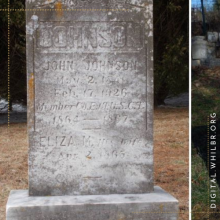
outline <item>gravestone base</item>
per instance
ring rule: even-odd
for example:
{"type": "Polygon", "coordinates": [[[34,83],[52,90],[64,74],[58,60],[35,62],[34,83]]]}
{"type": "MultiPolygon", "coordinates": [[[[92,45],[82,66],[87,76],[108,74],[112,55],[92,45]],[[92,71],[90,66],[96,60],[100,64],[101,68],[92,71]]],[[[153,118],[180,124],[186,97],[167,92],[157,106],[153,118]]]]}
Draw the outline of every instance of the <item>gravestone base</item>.
{"type": "Polygon", "coordinates": [[[154,188],[154,192],[146,194],[120,194],[106,195],[72,196],[34,197],[28,196],[28,190],[15,190],[11,191],[7,205],[7,216],[6,220],[95,220],[168,220],[178,220],[178,201],[172,196],[157,186],[154,188]]]}

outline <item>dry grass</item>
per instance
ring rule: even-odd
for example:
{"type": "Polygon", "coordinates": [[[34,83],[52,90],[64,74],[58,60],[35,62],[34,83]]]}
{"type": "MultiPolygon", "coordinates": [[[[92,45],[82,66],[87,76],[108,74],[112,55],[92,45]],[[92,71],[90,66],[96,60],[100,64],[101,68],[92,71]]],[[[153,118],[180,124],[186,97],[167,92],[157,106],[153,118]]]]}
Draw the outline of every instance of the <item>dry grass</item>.
{"type": "Polygon", "coordinates": [[[5,220],[5,208],[7,200],[10,190],[15,189],[26,189],[28,186],[28,180],[27,173],[28,169],[27,164],[27,132],[25,122],[20,124],[12,124],[8,130],[7,125],[1,125],[0,128],[0,220],[5,220]]]}
{"type": "MultiPolygon", "coordinates": [[[[181,214],[179,219],[184,220],[188,219],[188,109],[155,109],[155,119],[154,123],[155,129],[154,135],[155,151],[155,184],[160,186],[179,200],[181,213],[185,211],[185,214],[181,214]]],[[[7,125],[1,125],[0,128],[0,201],[0,220],[5,220],[5,209],[7,200],[10,190],[15,189],[28,189],[27,160],[27,138],[26,123],[20,123],[18,124],[11,124],[9,130],[7,129],[7,125]]]]}
{"type": "Polygon", "coordinates": [[[189,156],[188,131],[189,133],[188,125],[189,127],[188,109],[181,108],[183,109],[156,109],[154,117],[154,147],[155,181],[155,185],[158,185],[164,189],[172,195],[179,200],[180,213],[184,213],[179,215],[179,220],[185,220],[189,219],[188,215],[189,215],[188,205],[189,191],[188,184],[189,186],[189,156]]]}

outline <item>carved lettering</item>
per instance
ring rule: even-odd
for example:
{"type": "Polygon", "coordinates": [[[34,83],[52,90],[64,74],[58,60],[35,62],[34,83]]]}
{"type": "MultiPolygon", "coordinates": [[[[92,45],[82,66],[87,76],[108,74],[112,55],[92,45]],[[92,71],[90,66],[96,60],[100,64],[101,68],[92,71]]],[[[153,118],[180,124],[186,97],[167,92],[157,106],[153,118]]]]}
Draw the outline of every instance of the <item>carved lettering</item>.
{"type": "Polygon", "coordinates": [[[69,44],[71,47],[82,48],[83,43],[82,36],[83,38],[82,31],[82,27],[76,27],[76,28],[72,26],[70,26],[70,35],[69,44]]]}
{"type": "Polygon", "coordinates": [[[123,71],[130,70],[128,71],[137,70],[138,62],[136,61],[130,60],[132,61],[99,61],[85,60],[85,69],[89,71],[123,71]]]}
{"type": "Polygon", "coordinates": [[[59,61],[46,61],[43,65],[43,67],[42,65],[43,70],[50,70],[57,71],[55,70],[60,71],[65,71],[74,70],[74,65],[73,61],[65,60],[61,60],[59,61]]]}
{"type": "Polygon", "coordinates": [[[60,49],[58,52],[63,49],[67,48],[76,49],[100,49],[111,50],[122,49],[129,50],[131,49],[136,50],[140,50],[143,46],[142,31],[142,27],[138,24],[131,22],[69,22],[64,26],[56,26],[56,22],[51,23],[49,22],[40,22],[40,26],[37,31],[37,48],[49,48],[60,49]]]}
{"type": "Polygon", "coordinates": [[[146,102],[91,102],[87,101],[89,102],[77,102],[74,104],[69,105],[60,103],[59,101],[59,104],[52,104],[52,105],[44,103],[39,103],[36,107],[37,110],[40,111],[59,111],[63,110],[70,111],[74,109],[76,109],[82,111],[94,111],[101,110],[99,111],[106,110],[128,110],[126,111],[135,110],[146,110],[146,102]]]}
{"type": "Polygon", "coordinates": [[[64,26],[56,26],[58,27],[54,27],[53,30],[53,40],[54,46],[59,48],[62,47],[66,47],[67,45],[67,36],[66,27],[64,26]]]}
{"type": "MultiPolygon", "coordinates": [[[[30,166],[30,195],[37,196],[52,195],[76,195],[136,193],[152,192],[152,132],[151,128],[152,120],[151,116],[152,88],[152,68],[153,64],[148,57],[152,58],[152,38],[148,39],[148,34],[151,30],[146,29],[146,18],[149,23],[148,14],[149,8],[145,10],[132,4],[128,7],[105,7],[109,5],[125,4],[127,0],[61,0],[55,0],[36,3],[36,9],[52,9],[42,14],[39,10],[34,13],[30,11],[27,17],[28,81],[34,82],[28,85],[34,92],[34,97],[28,95],[33,108],[29,109],[29,128],[30,152],[29,156],[30,166]],[[90,7],[82,7],[92,3],[93,8],[125,9],[132,8],[130,14],[122,10],[102,10],[97,12],[86,10],[82,13],[77,8],[74,12],[51,10],[55,7],[64,9],[81,7],[85,9],[90,7]],[[123,181],[119,180],[122,175],[123,181]]],[[[66,218],[60,214],[56,217],[48,217],[48,220],[54,218],[66,218]]],[[[34,4],[29,1],[28,5],[32,8],[34,4]]],[[[83,213],[79,218],[86,219],[83,213]]],[[[112,215],[116,219],[120,217],[112,215]]],[[[73,217],[78,219],[77,214],[73,217]]]]}
{"type": "Polygon", "coordinates": [[[39,139],[39,143],[40,147],[64,147],[75,146],[79,144],[74,141],[75,139],[71,136],[41,136],[39,139]]]}

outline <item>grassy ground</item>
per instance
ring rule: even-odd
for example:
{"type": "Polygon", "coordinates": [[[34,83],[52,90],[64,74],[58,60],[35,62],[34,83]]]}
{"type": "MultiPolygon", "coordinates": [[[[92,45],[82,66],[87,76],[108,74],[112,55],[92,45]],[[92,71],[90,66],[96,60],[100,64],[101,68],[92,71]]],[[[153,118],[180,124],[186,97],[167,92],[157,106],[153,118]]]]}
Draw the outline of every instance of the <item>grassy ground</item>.
{"type": "MultiPolygon", "coordinates": [[[[193,148],[192,159],[192,164],[191,168],[192,170],[191,176],[192,174],[192,220],[212,220],[220,219],[218,213],[212,213],[215,212],[219,212],[219,207],[218,207],[213,211],[214,210],[207,208],[209,207],[208,202],[209,197],[208,196],[208,189],[209,179],[208,172],[205,165],[204,161],[201,158],[195,151],[193,148]]],[[[218,191],[217,193],[217,198],[216,203],[220,205],[220,195],[218,191]]]]}
{"type": "Polygon", "coordinates": [[[0,187],[0,220],[5,220],[5,207],[10,190],[15,189],[27,189],[28,185],[28,177],[27,173],[28,169],[27,164],[27,156],[28,152],[27,145],[27,138],[26,123],[20,124],[12,124],[8,130],[7,125],[1,125],[0,128],[0,187]]]}
{"type": "Polygon", "coordinates": [[[217,204],[219,204],[216,209],[210,209],[208,204],[209,196],[208,190],[209,186],[209,177],[208,172],[206,167],[206,163],[207,159],[201,156],[201,152],[207,151],[206,147],[207,118],[210,114],[216,112],[218,117],[220,114],[220,67],[212,69],[202,68],[195,69],[193,73],[192,86],[192,149],[192,203],[192,220],[215,219],[220,219],[220,215],[212,212],[220,212],[220,195],[218,191],[217,196],[217,204]],[[198,149],[200,153],[200,157],[198,154],[198,149]],[[209,214],[206,212],[210,212],[209,214]]]}
{"type": "Polygon", "coordinates": [[[200,126],[205,124],[210,113],[215,112],[220,113],[220,68],[211,69],[201,68],[199,69],[193,73],[192,86],[192,126],[200,126]]]}
{"type": "MultiPolygon", "coordinates": [[[[178,109],[155,109],[154,132],[154,142],[155,146],[154,150],[155,154],[155,185],[158,185],[167,191],[179,200],[180,210],[179,220],[188,220],[188,149],[188,109],[184,108],[178,109]]],[[[0,220],[5,219],[5,207],[10,190],[15,189],[28,189],[27,160],[27,138],[26,123],[20,123],[18,124],[11,124],[9,131],[6,125],[1,125],[0,128],[0,186],[0,220]]]]}
{"type": "Polygon", "coordinates": [[[189,159],[188,136],[188,119],[188,109],[184,108],[178,109],[156,109],[154,117],[154,148],[155,184],[160,186],[172,195],[179,200],[179,204],[180,210],[179,220],[188,220],[189,211],[188,210],[189,193],[188,189],[189,179],[189,164],[188,157],[189,159]]]}

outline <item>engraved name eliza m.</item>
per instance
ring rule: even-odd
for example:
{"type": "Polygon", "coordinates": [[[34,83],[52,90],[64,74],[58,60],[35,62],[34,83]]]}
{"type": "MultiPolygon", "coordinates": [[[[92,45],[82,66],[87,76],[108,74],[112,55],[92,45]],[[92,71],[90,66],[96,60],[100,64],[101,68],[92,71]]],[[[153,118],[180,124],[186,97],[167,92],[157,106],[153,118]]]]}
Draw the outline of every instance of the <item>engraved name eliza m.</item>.
{"type": "Polygon", "coordinates": [[[140,50],[143,46],[142,34],[142,29],[140,25],[132,22],[63,22],[57,26],[55,22],[40,22],[40,25],[37,31],[37,48],[61,48],[90,49],[123,49],[133,49],[140,50]]]}

